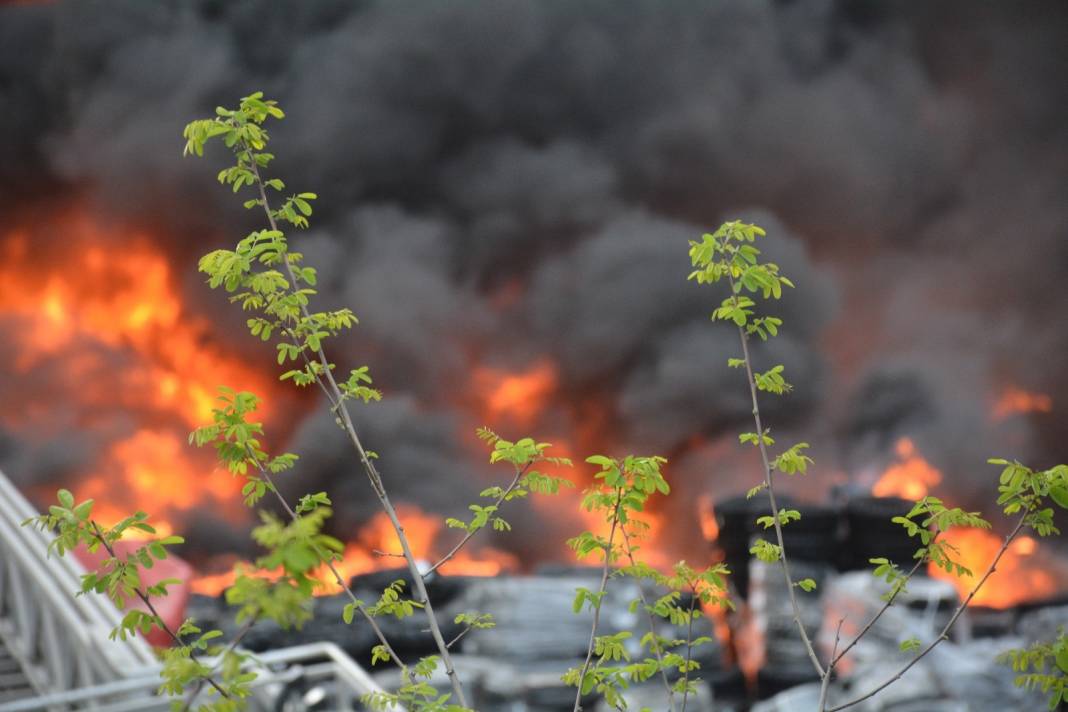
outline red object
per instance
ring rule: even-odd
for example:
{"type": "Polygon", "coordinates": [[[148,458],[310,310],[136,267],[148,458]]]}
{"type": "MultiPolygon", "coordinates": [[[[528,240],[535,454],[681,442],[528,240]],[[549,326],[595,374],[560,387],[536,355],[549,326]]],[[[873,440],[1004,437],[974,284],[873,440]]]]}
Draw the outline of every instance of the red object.
{"type": "MultiPolygon", "coordinates": [[[[172,631],[177,629],[184,619],[185,610],[190,596],[190,581],[194,569],[183,560],[170,553],[164,561],[154,561],[154,566],[150,569],[139,566],[143,587],[149,587],[165,579],[178,579],[182,583],[169,586],[167,597],[152,597],[151,601],[160,617],[172,631]]],[[[102,547],[92,554],[83,546],[79,546],[74,552],[76,558],[88,571],[96,570],[108,554],[102,547]]],[[[145,637],[149,644],[159,647],[168,647],[174,642],[166,632],[154,627],[145,637]]],[[[124,558],[147,542],[134,540],[120,540],[113,545],[117,556],[124,558]]],[[[147,606],[139,598],[135,597],[127,602],[126,609],[137,609],[147,611],[147,606]]]]}

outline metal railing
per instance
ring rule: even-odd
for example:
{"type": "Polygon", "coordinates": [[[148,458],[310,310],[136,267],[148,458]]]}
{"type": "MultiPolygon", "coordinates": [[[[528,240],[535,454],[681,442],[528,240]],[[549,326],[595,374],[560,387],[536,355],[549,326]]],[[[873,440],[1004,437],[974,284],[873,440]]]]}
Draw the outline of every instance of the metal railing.
{"type": "Polygon", "coordinates": [[[121,616],[111,603],[99,596],[73,596],[81,587],[82,567],[72,558],[48,557],[48,535],[31,527],[20,526],[22,522],[39,514],[0,472],[0,640],[19,664],[32,687],[40,693],[61,691],[108,682],[133,673],[158,669],[158,664],[148,645],[138,637],[116,642],[108,639],[109,632],[119,623],[121,616]]]}
{"type": "MultiPolygon", "coordinates": [[[[252,684],[252,695],[246,700],[249,712],[294,712],[308,710],[326,710],[341,712],[350,712],[366,709],[359,701],[361,695],[382,689],[346,653],[332,643],[314,643],[257,654],[252,669],[257,672],[257,678],[252,684]]],[[[53,710],[97,710],[101,712],[152,712],[169,710],[171,700],[154,694],[160,683],[159,674],[143,674],[99,685],[0,705],[0,712],[49,712],[53,710]]],[[[209,697],[209,690],[201,692],[203,702],[209,697]]]]}
{"type": "MultiPolygon", "coordinates": [[[[137,636],[123,641],[109,639],[109,632],[120,623],[121,613],[105,598],[97,595],[73,596],[80,588],[84,569],[74,558],[48,557],[48,534],[20,523],[39,514],[0,471],[0,642],[15,659],[38,696],[0,704],[0,712],[19,712],[69,710],[95,710],[102,712],[169,710],[170,700],[156,695],[160,681],[160,665],[149,646],[137,636]]],[[[286,648],[256,655],[254,667],[258,674],[248,706],[249,710],[269,712],[328,709],[343,711],[363,709],[358,700],[363,694],[382,691],[369,675],[336,645],[327,642],[286,648]]]]}

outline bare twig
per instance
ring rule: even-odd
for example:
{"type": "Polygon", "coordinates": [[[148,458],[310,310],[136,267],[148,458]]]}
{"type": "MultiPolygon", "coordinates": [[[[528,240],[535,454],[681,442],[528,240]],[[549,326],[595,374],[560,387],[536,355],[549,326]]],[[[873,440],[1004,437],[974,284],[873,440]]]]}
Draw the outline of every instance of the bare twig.
{"type": "Polygon", "coordinates": [[[454,644],[460,640],[469,632],[473,629],[473,626],[467,626],[451,640],[447,643],[447,647],[451,649],[454,644]]]}
{"type": "MultiPolygon", "coordinates": [[[[772,469],[764,439],[764,431],[760,414],[757,390],[748,343],[748,336],[744,328],[739,325],[738,330],[743,352],[744,362],[750,392],[758,446],[762,461],[765,487],[771,509],[771,514],[779,552],[779,560],[787,585],[787,591],[795,623],[806,651],[818,675],[822,677],[825,671],[818,658],[811,640],[803,624],[784,542],[782,525],[779,519],[779,511],[773,485],[772,469]]],[[[733,290],[734,280],[730,277],[730,284],[733,290]]]]}
{"type": "MultiPolygon", "coordinates": [[[[147,594],[139,588],[135,588],[135,593],[155,619],[156,625],[168,635],[178,646],[187,647],[187,645],[182,639],[163,619],[147,594]]],[[[111,557],[117,560],[119,558],[113,547],[106,539],[98,523],[94,520],[90,522],[92,526],[94,535],[111,557]]],[[[230,695],[215,681],[213,676],[200,676],[225,698],[230,699],[230,695]]],[[[191,659],[195,662],[200,662],[190,647],[189,654],[191,659]]]]}
{"type": "Polygon", "coordinates": [[[599,619],[611,567],[613,543],[616,532],[619,527],[619,513],[622,502],[623,489],[619,488],[617,492],[617,496],[613,511],[612,522],[606,546],[601,578],[597,596],[586,657],[578,678],[576,696],[572,712],[580,712],[583,683],[590,666],[594,651],[599,619]]]}
{"type": "MultiPolygon", "coordinates": [[[[837,664],[869,631],[892,605],[898,596],[904,589],[908,582],[919,570],[923,564],[927,562],[927,557],[920,557],[906,575],[900,585],[895,584],[883,606],[872,617],[851,642],[836,655],[832,655],[828,668],[833,669],[837,664]]],[[[941,532],[935,532],[930,541],[928,548],[933,544],[941,532]]]]}
{"type": "Polygon", "coordinates": [[[983,575],[965,598],[956,609],[937,637],[933,640],[919,653],[888,679],[868,692],[844,704],[831,708],[825,712],[838,712],[853,706],[870,698],[898,680],[910,669],[942,642],[948,639],[948,634],[978,592],[996,570],[997,565],[1007,550],[1009,546],[1022,529],[1030,512],[1026,508],[1012,530],[1005,538],[1000,548],[983,575]]]}
{"type": "MultiPolygon", "coordinates": [[[[462,685],[456,672],[446,643],[443,637],[426,588],[424,578],[409,544],[404,528],[387,493],[380,475],[362,444],[344,401],[344,397],[333,375],[331,365],[321,346],[314,351],[322,368],[322,375],[315,375],[325,390],[341,425],[355,450],[382,508],[387,515],[396,533],[415,587],[416,599],[422,606],[458,704],[464,707],[468,707],[462,685]]],[[[272,230],[277,231],[278,227],[266,194],[265,185],[250,147],[246,146],[250,167],[258,189],[262,206],[272,230]]],[[[288,259],[282,259],[292,289],[296,289],[296,276],[288,259]]],[[[302,318],[309,319],[310,315],[306,306],[300,305],[302,318]]]]}
{"type": "Polygon", "coordinates": [[[829,685],[834,669],[834,664],[838,659],[836,655],[840,641],[842,627],[845,621],[845,616],[838,622],[829,662],[821,681],[817,712],[823,712],[826,704],[827,695],[829,690],[829,685]]]}

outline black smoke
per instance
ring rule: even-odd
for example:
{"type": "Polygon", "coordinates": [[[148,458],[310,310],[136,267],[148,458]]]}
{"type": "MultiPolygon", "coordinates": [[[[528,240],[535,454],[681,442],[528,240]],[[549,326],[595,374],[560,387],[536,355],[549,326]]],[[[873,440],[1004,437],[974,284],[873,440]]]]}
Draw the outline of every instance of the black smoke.
{"type": "MultiPolygon", "coordinates": [[[[558,404],[530,429],[556,434],[596,419],[598,446],[620,453],[631,449],[680,455],[680,490],[734,493],[753,481],[692,444],[715,442],[745,424],[749,408],[743,381],[723,363],[737,352],[733,332],[707,322],[717,293],[687,283],[686,241],[738,215],[769,227],[768,250],[799,285],[783,305],[785,336],[755,354],[762,365],[785,362],[797,393],[767,406],[776,427],[813,440],[824,472],[858,470],[886,455],[897,436],[910,435],[947,474],[949,488],[974,500],[993,489],[982,459],[995,453],[1048,465],[1068,457],[1064,412],[1068,394],[1060,356],[1067,345],[1068,223],[1067,6],[1056,1],[995,4],[836,1],[347,3],[197,2],[67,2],[0,7],[0,205],[9,222],[75,196],[109,219],[150,226],[184,269],[188,304],[214,315],[222,305],[192,274],[195,256],[259,225],[211,180],[222,159],[181,160],[179,134],[184,123],[257,88],[280,100],[289,117],[274,128],[277,173],[293,188],[320,194],[315,225],[298,243],[321,270],[324,303],[355,308],[363,322],[336,353],[338,362],[370,365],[389,400],[358,415],[398,498],[454,513],[490,476],[465,440],[477,424],[464,391],[475,364],[521,369],[545,355],[559,368],[558,404]],[[987,417],[991,401],[1008,382],[1053,394],[1054,413],[995,424],[987,417]]],[[[344,526],[355,525],[374,508],[329,417],[298,415],[292,444],[306,456],[301,477],[336,492],[344,526]]],[[[63,465],[27,432],[5,423],[0,463],[14,479],[52,478],[63,465]]],[[[216,338],[250,354],[235,315],[223,318],[216,338]]]]}

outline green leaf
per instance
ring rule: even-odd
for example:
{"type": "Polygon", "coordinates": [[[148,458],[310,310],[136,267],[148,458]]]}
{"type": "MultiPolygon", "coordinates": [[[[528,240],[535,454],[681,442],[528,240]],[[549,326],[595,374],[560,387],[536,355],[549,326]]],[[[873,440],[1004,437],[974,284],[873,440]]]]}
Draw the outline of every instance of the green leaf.
{"type": "Polygon", "coordinates": [[[1049,491],[1051,499],[1062,508],[1068,509],[1068,486],[1052,486],[1049,491]]]}
{"type": "Polygon", "coordinates": [[[900,651],[905,652],[909,652],[920,649],[921,644],[917,638],[910,638],[901,642],[899,646],[900,651]]]}

